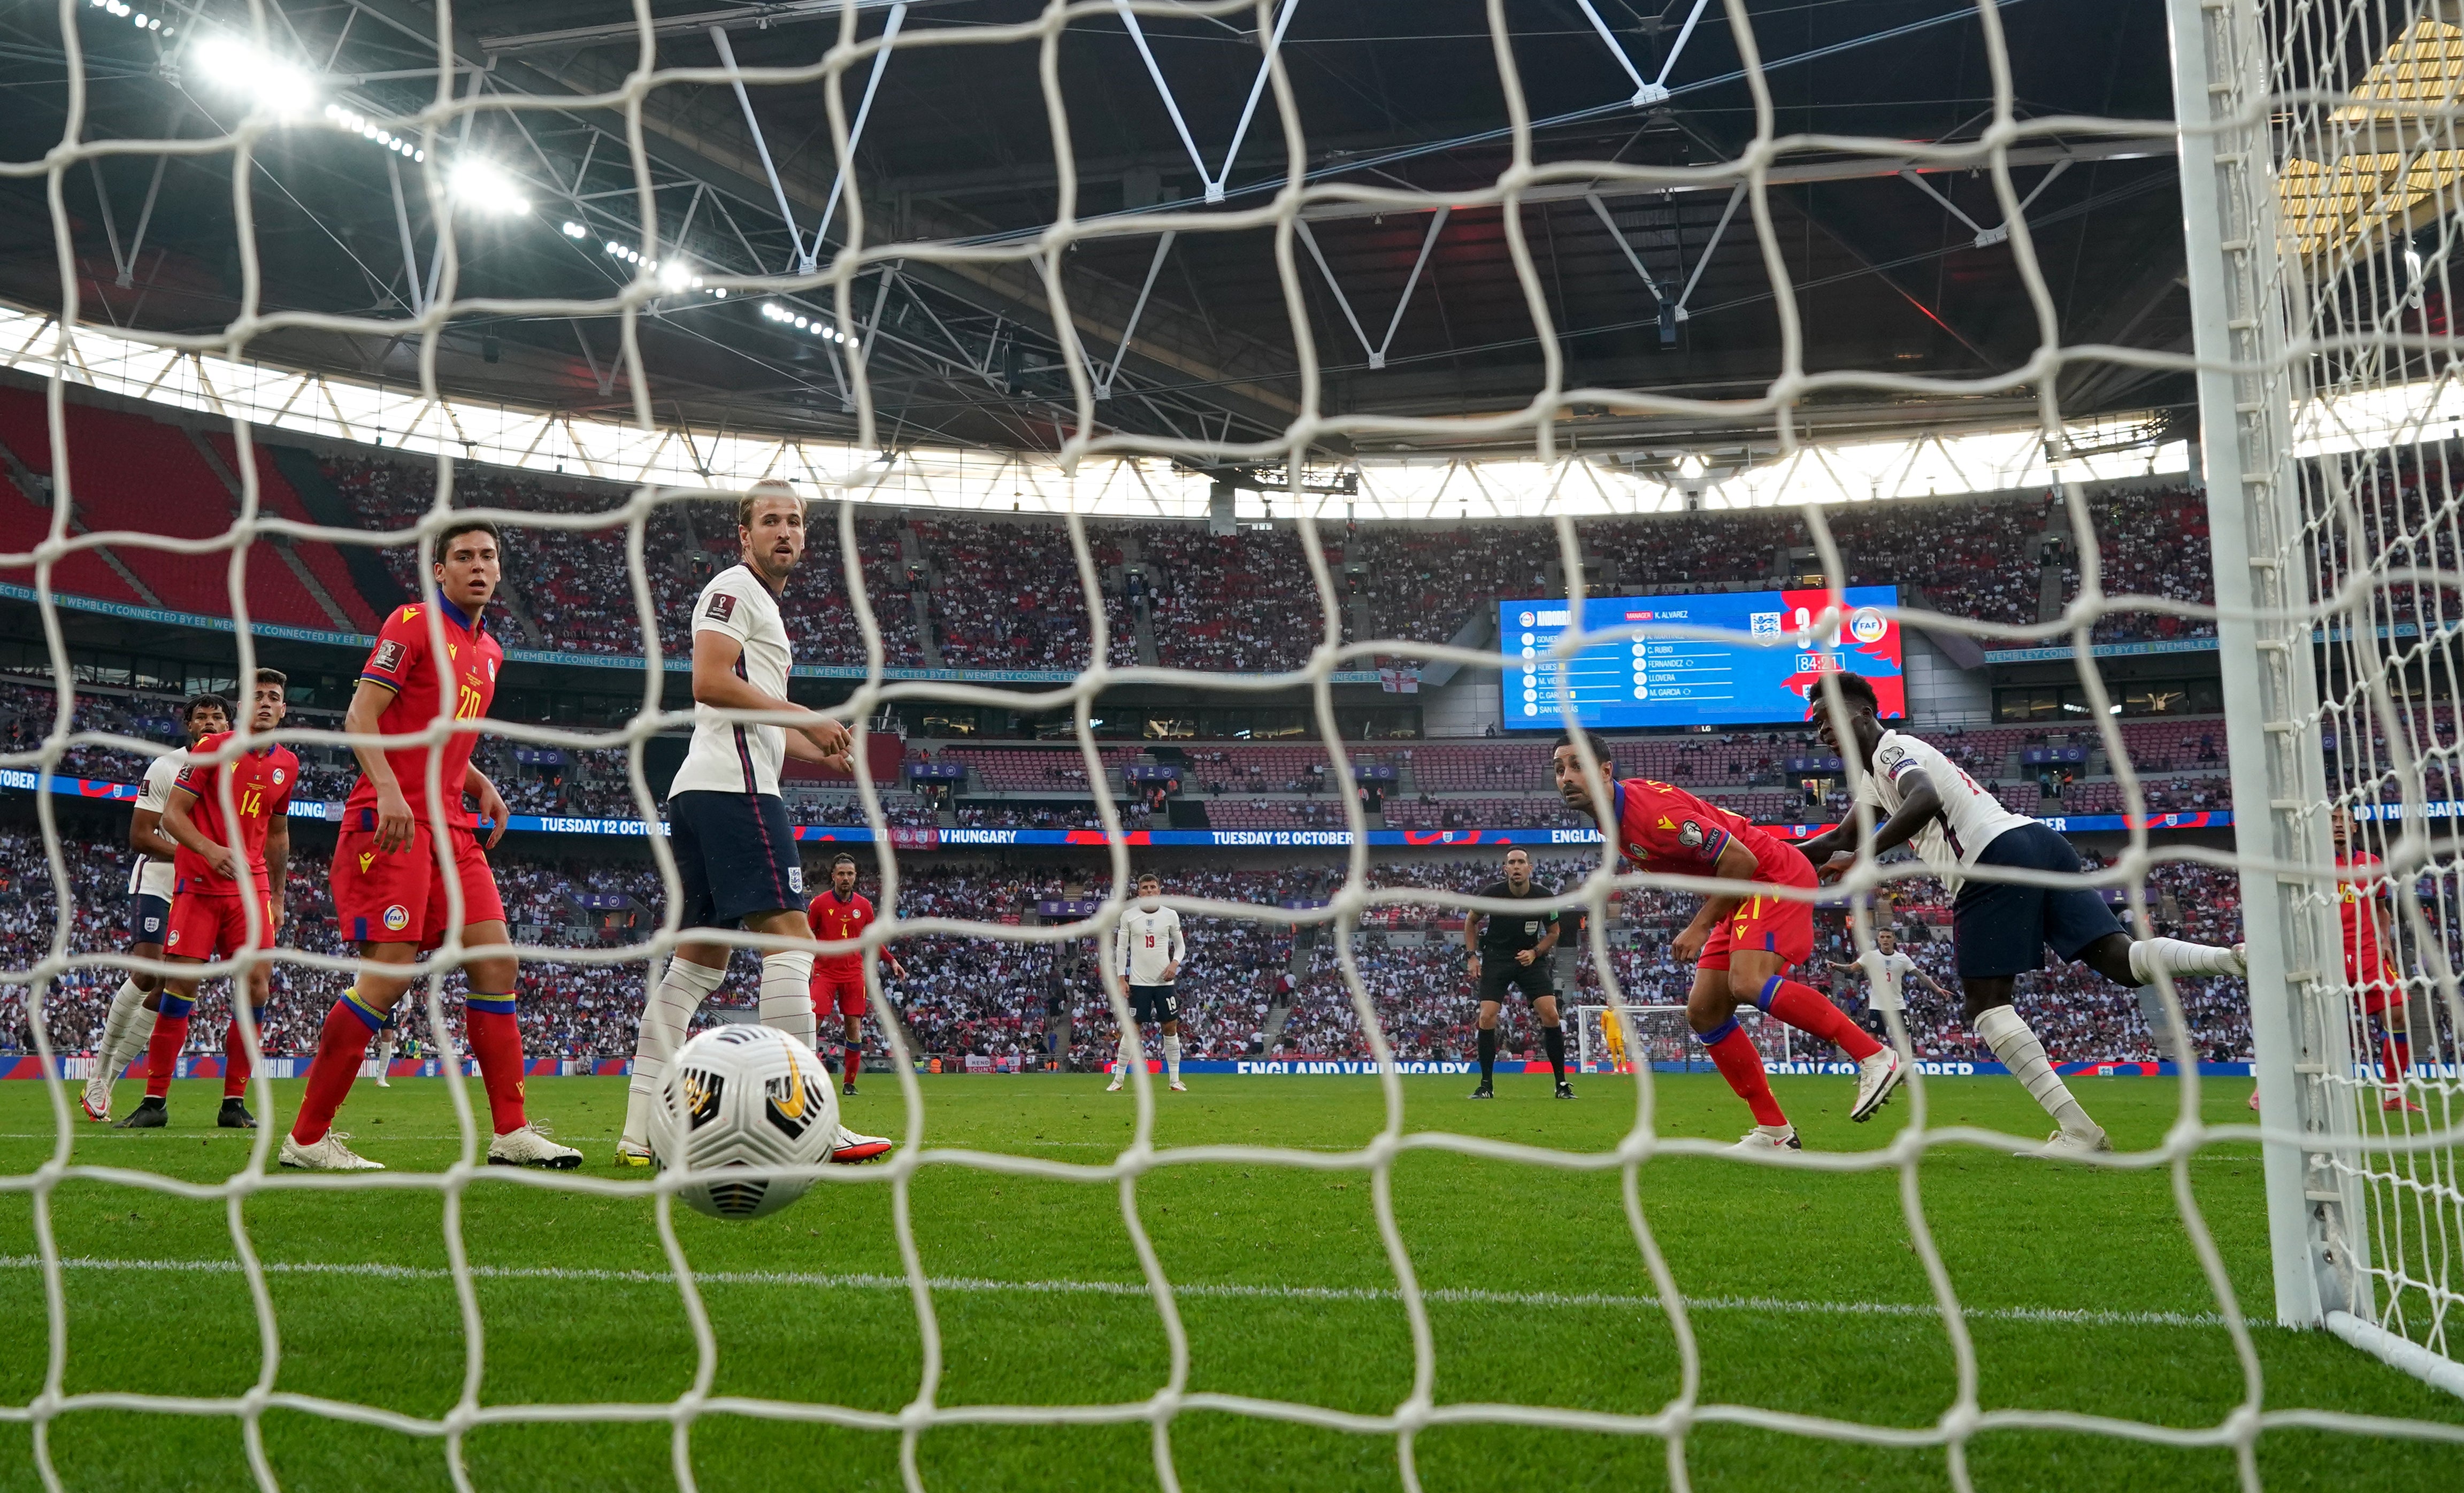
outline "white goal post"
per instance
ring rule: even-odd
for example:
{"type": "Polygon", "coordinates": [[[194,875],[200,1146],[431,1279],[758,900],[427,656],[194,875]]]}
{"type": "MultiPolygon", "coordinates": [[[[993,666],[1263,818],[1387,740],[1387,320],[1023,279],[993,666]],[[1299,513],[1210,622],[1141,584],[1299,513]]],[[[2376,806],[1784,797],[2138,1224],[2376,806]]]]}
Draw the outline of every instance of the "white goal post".
{"type": "Polygon", "coordinates": [[[2168,0],[2200,432],[2214,559],[2219,641],[2260,1106],[2277,1320],[2325,1328],[2400,1368],[2464,1394],[2456,1258],[2464,1248],[2464,1192],[2458,1192],[2455,1034],[2464,1024],[2453,975],[2456,842],[2442,832],[2456,737],[2456,546],[2440,541],[2456,520],[2452,339],[2429,336],[2425,305],[2452,305],[2449,253],[2459,209],[2455,130],[2464,15],[2451,6],[2290,8],[2250,0],[2168,0]],[[2384,977],[2341,924],[2339,905],[2372,928],[2384,908],[2384,977]],[[2385,865],[2340,887],[2335,837],[2340,817],[2349,821],[2352,849],[2385,865]],[[2409,1049],[2410,1072],[2388,1052],[2399,1030],[2409,1049]]]}

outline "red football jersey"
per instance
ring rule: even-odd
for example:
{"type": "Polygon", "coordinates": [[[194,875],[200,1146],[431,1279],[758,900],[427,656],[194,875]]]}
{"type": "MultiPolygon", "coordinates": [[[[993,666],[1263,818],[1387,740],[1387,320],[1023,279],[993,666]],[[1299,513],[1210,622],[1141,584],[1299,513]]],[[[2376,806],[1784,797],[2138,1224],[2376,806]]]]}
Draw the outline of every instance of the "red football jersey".
{"type": "Polygon", "coordinates": [[[2382,922],[2386,914],[2385,889],[2376,885],[2384,864],[2375,856],[2364,853],[2337,856],[2339,893],[2347,979],[2358,986],[2385,981],[2387,968],[2382,946],[2382,922]]]}
{"type": "MultiPolygon", "coordinates": [[[[466,617],[457,606],[440,598],[440,618],[446,650],[441,669],[430,646],[429,621],[423,604],[402,605],[390,613],[360,675],[395,691],[380,718],[380,729],[389,736],[421,732],[441,716],[469,721],[488,714],[504,652],[479,619],[466,617]]],[[[457,732],[439,747],[416,746],[387,751],[387,758],[412,812],[422,825],[433,825],[426,797],[429,757],[437,757],[445,801],[443,823],[469,826],[476,817],[463,806],[463,784],[477,736],[457,732]]],[[[373,827],[377,797],[373,784],[363,774],[345,803],[345,827],[373,827]]]]}
{"type": "MultiPolygon", "coordinates": [[[[834,890],[825,889],[813,899],[807,913],[814,937],[824,940],[854,939],[875,919],[875,909],[867,896],[856,892],[843,903],[834,890]]],[[[840,979],[860,977],[863,963],[860,950],[841,954],[817,955],[814,967],[815,977],[826,976],[840,979]]]]}
{"type": "MultiPolygon", "coordinates": [[[[246,861],[257,895],[279,895],[280,889],[269,886],[263,850],[272,823],[285,814],[298,776],[298,759],[288,747],[270,745],[241,755],[215,767],[193,761],[180,772],[176,785],[196,796],[187,810],[192,823],[205,838],[227,846],[236,845],[246,861]],[[227,778],[236,815],[236,842],[223,815],[222,780],[227,778]]],[[[173,860],[177,889],[222,896],[239,894],[236,879],[215,873],[204,859],[183,845],[173,860]]],[[[228,741],[234,733],[225,732],[206,737],[194,748],[194,756],[204,758],[228,741]]]]}
{"type": "Polygon", "coordinates": [[[1806,864],[1804,856],[1731,811],[1705,801],[1681,788],[1650,779],[1629,778],[1614,784],[1617,849],[1639,865],[1661,871],[1702,874],[1710,872],[1732,839],[1755,857],[1754,880],[1792,885],[1806,864]]]}

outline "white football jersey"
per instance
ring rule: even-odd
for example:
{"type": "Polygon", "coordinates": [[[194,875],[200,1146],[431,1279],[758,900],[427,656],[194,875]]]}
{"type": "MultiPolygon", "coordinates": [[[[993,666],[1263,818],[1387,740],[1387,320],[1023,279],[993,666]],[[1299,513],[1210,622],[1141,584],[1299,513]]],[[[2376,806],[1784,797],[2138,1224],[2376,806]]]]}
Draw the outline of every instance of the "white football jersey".
{"type": "Polygon", "coordinates": [[[1859,955],[1857,960],[1870,981],[1869,1006],[1876,1011],[1903,1011],[1903,983],[1906,976],[1917,968],[1916,963],[1904,951],[1896,950],[1887,955],[1875,948],[1859,955]]]}
{"type": "MultiPolygon", "coordinates": [[[[705,585],[693,606],[693,632],[718,631],[739,642],[742,650],[738,673],[757,689],[784,700],[793,655],[777,599],[750,567],[740,563],[721,571],[705,585]]],[[[784,727],[731,723],[719,710],[695,703],[693,738],[669,792],[706,791],[781,795],[780,773],[784,752],[784,727]]]]}
{"type": "Polygon", "coordinates": [[[1152,910],[1133,905],[1124,913],[1117,931],[1116,956],[1130,985],[1152,985],[1171,984],[1164,972],[1168,967],[1179,963],[1187,953],[1178,912],[1163,906],[1152,910]]]}
{"type": "Polygon", "coordinates": [[[1930,781],[1941,802],[1941,814],[1910,842],[1918,854],[1935,870],[1947,890],[1955,894],[1965,869],[1971,867],[1987,845],[2003,833],[2033,822],[2012,811],[1933,746],[1913,736],[1887,730],[1881,737],[1860,795],[1889,815],[1899,809],[1904,800],[1899,783],[1909,772],[1922,772],[1930,781]]]}
{"type": "MultiPolygon", "coordinates": [[[[191,754],[185,747],[159,755],[145,772],[136,808],[160,813],[167,806],[169,794],[181,771],[187,765],[191,754]]],[[[129,893],[170,899],[176,884],[172,861],[140,854],[133,867],[128,888],[129,893]]]]}

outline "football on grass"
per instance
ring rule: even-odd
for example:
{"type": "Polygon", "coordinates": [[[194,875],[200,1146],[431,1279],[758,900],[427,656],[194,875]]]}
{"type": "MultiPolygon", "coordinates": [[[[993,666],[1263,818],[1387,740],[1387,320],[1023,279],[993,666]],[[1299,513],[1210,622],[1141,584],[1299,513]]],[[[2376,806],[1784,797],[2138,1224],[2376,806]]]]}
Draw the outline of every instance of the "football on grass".
{"type": "Polygon", "coordinates": [[[828,1162],[838,1131],[837,1103],[827,1072],[813,1050],[784,1032],[751,1023],[717,1026],[691,1039],[671,1062],[660,1105],[653,1106],[649,1140],[661,1169],[685,1171],[690,1178],[677,1195],[695,1210],[720,1219],[750,1219],[778,1211],[803,1195],[810,1176],[730,1175],[751,1168],[818,1168],[828,1162]]]}

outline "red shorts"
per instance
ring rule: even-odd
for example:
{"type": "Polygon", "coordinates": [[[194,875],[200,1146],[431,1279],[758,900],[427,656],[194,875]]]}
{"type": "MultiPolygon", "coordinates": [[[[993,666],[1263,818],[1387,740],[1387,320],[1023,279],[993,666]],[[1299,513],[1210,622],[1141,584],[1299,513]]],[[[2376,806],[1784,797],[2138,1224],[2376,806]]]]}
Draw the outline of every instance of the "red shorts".
{"type": "MultiPolygon", "coordinates": [[[[1728,970],[1732,950],[1777,953],[1786,967],[1802,963],[1811,957],[1815,942],[1811,902],[1759,894],[1748,896],[1707,940],[1697,968],[1728,970]]],[[[1813,864],[1795,855],[1795,866],[1787,871],[1790,884],[1810,889],[1819,884],[1813,864]]]]}
{"type": "MultiPolygon", "coordinates": [[[[376,851],[374,829],[346,829],[338,836],[332,868],[331,886],[340,933],[353,943],[415,943],[424,951],[443,943],[450,898],[437,866],[429,827],[422,823],[406,847],[386,854],[376,851]]],[[[470,829],[451,830],[466,927],[503,919],[505,911],[484,851],[470,829]]]]}
{"type": "Polygon", "coordinates": [[[2365,1016],[2377,1016],[2401,1002],[2404,995],[2403,982],[2393,964],[2381,955],[2376,973],[2366,977],[2348,957],[2346,974],[2354,986],[2354,997],[2365,1016]]]}
{"type": "Polygon", "coordinates": [[[827,1016],[834,1008],[839,1015],[860,1017],[868,1010],[867,995],[861,972],[845,975],[816,973],[810,984],[814,1011],[817,1017],[827,1016]]]}
{"type": "MultiPolygon", "coordinates": [[[[183,890],[174,895],[164,939],[165,955],[206,961],[232,955],[251,946],[247,927],[247,911],[243,899],[236,895],[183,890]]],[[[278,920],[271,898],[261,899],[260,923],[253,948],[264,950],[276,948],[278,920]]]]}

